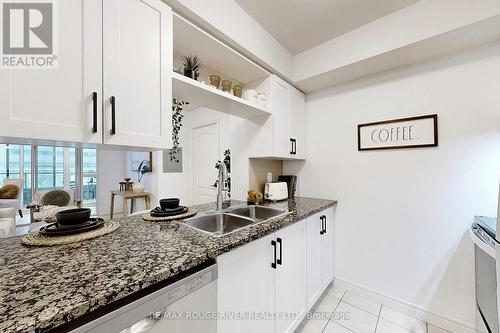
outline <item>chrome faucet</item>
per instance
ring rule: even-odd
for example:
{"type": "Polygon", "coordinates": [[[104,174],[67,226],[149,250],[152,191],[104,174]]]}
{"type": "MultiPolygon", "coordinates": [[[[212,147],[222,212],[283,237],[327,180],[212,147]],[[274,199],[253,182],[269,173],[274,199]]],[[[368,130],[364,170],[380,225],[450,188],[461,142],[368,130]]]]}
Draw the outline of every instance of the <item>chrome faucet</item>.
{"type": "Polygon", "coordinates": [[[226,187],[226,183],[225,180],[227,176],[227,172],[226,167],[224,163],[220,163],[218,175],[217,190],[217,211],[222,211],[223,197],[223,191],[227,191],[226,187]]]}

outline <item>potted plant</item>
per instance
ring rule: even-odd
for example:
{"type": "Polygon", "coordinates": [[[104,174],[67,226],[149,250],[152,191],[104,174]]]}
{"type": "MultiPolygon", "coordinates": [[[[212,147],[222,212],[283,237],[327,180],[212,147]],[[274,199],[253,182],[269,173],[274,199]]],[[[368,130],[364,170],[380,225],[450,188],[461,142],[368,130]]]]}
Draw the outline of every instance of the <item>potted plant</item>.
{"type": "Polygon", "coordinates": [[[201,62],[197,55],[189,55],[184,57],[183,65],[184,67],[184,76],[189,77],[195,80],[197,80],[197,79],[199,75],[199,71],[202,66],[201,62]]]}
{"type": "Polygon", "coordinates": [[[144,175],[148,173],[151,173],[152,171],[147,160],[143,160],[140,164],[137,170],[137,174],[138,182],[134,183],[133,186],[133,191],[136,192],[143,192],[144,190],[144,186],[141,182],[144,175]]]}

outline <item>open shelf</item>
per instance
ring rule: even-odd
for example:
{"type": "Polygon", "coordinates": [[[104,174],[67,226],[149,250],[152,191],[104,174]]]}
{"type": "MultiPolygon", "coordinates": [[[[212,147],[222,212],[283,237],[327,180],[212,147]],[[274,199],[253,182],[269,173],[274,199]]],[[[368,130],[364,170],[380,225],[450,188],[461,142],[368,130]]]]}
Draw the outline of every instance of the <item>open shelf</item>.
{"type": "Polygon", "coordinates": [[[173,47],[174,53],[185,55],[198,55],[204,66],[214,69],[236,80],[245,84],[266,79],[271,74],[258,65],[229,47],[206,32],[175,13],[173,14],[173,47]]]}
{"type": "Polygon", "coordinates": [[[173,97],[189,102],[191,104],[184,106],[187,111],[197,107],[203,107],[230,114],[249,119],[264,115],[270,115],[271,113],[268,109],[258,105],[253,104],[244,99],[219,90],[214,87],[189,78],[175,72],[172,72],[172,85],[173,97]]]}

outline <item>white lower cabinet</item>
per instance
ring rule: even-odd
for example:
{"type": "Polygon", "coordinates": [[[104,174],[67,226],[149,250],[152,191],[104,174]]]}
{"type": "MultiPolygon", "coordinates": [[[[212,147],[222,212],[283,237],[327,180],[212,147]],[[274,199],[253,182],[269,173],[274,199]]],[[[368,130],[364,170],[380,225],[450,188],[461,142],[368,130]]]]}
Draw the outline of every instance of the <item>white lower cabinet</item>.
{"type": "Polygon", "coordinates": [[[292,333],[301,321],[307,310],[306,297],[306,221],[302,221],[276,232],[277,248],[277,267],[275,273],[276,277],[275,290],[275,311],[277,315],[275,323],[275,332],[283,332],[292,333]]]}
{"type": "Polygon", "coordinates": [[[275,271],[270,264],[274,262],[272,240],[275,240],[275,235],[271,234],[218,257],[218,277],[217,298],[218,310],[221,316],[227,316],[220,319],[217,324],[218,332],[238,333],[274,332],[274,322],[265,318],[258,320],[250,318],[250,314],[270,314],[274,312],[275,271]]]}
{"type": "Polygon", "coordinates": [[[307,219],[300,221],[278,231],[218,257],[218,310],[222,316],[218,323],[218,333],[249,332],[270,333],[292,333],[300,323],[307,312],[333,279],[333,209],[328,209],[307,219]],[[319,233],[326,228],[326,232],[319,233]]]}
{"type": "Polygon", "coordinates": [[[330,208],[322,212],[319,217],[323,216],[324,222],[324,233],[320,236],[322,236],[321,245],[321,253],[320,257],[322,261],[321,264],[322,269],[321,273],[322,291],[333,281],[334,275],[334,232],[333,228],[334,208],[330,208]]]}
{"type": "Polygon", "coordinates": [[[334,276],[334,239],[333,226],[334,208],[329,208],[308,218],[307,229],[307,300],[308,308],[311,308],[316,302],[324,291],[332,281],[334,276]]]}
{"type": "Polygon", "coordinates": [[[322,224],[320,218],[320,214],[318,213],[308,218],[307,229],[307,303],[309,308],[311,308],[319,298],[322,292],[322,260],[321,256],[322,246],[322,240],[323,236],[322,231],[322,224]]]}

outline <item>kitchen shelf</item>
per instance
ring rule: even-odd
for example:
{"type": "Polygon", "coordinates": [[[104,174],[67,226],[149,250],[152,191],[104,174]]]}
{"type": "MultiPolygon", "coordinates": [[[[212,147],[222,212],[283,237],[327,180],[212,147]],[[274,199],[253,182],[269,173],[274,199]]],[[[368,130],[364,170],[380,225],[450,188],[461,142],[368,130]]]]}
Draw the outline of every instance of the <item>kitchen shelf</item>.
{"type": "Polygon", "coordinates": [[[173,71],[172,77],[173,97],[190,102],[184,108],[188,111],[198,107],[203,107],[249,119],[265,115],[270,115],[271,113],[268,108],[253,104],[244,99],[222,91],[208,85],[184,76],[173,71]]]}
{"type": "Polygon", "coordinates": [[[183,55],[197,55],[201,61],[203,66],[209,67],[218,71],[245,84],[264,80],[271,75],[270,73],[249,59],[245,57],[192,23],[175,13],[173,14],[173,52],[183,55]]]}

